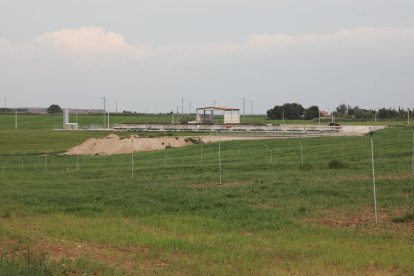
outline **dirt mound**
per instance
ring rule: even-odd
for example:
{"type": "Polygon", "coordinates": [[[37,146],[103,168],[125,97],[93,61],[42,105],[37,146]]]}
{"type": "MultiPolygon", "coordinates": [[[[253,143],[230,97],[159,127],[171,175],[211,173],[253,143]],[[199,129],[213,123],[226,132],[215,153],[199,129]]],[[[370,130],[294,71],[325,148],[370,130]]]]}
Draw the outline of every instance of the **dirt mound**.
{"type": "Polygon", "coordinates": [[[256,137],[231,137],[215,136],[193,137],[166,137],[150,138],[134,136],[131,136],[127,138],[122,138],[114,134],[110,134],[104,138],[92,138],[88,139],[83,143],[70,149],[65,153],[68,155],[104,155],[125,154],[133,152],[151,151],[160,150],[172,147],[182,147],[193,144],[217,142],[220,140],[222,141],[241,140],[247,140],[268,139],[270,138],[256,137]]]}
{"type": "Polygon", "coordinates": [[[68,150],[66,154],[71,155],[104,155],[123,154],[135,152],[160,150],[171,147],[182,147],[193,143],[192,142],[183,138],[166,137],[158,138],[144,138],[132,136],[128,138],[121,138],[113,133],[104,138],[90,138],[83,143],[68,150]]]}

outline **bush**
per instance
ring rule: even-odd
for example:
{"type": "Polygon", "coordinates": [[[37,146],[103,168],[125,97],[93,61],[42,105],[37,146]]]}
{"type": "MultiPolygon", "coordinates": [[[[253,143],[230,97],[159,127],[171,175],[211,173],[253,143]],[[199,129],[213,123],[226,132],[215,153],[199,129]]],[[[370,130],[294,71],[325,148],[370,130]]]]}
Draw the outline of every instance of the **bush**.
{"type": "Polygon", "coordinates": [[[198,138],[188,137],[189,138],[185,138],[185,142],[188,142],[186,143],[190,142],[194,144],[201,144],[204,142],[200,139],[202,138],[198,138]]]}
{"type": "Polygon", "coordinates": [[[329,169],[343,169],[345,168],[345,164],[342,162],[338,160],[334,160],[330,161],[328,165],[329,167],[329,169]]]}
{"type": "Polygon", "coordinates": [[[303,165],[303,167],[301,163],[299,166],[299,168],[300,170],[309,171],[313,169],[313,167],[310,163],[306,163],[306,161],[303,165]]]}
{"type": "Polygon", "coordinates": [[[398,223],[404,223],[412,221],[414,221],[414,213],[408,213],[402,216],[392,218],[392,221],[398,223]]]}

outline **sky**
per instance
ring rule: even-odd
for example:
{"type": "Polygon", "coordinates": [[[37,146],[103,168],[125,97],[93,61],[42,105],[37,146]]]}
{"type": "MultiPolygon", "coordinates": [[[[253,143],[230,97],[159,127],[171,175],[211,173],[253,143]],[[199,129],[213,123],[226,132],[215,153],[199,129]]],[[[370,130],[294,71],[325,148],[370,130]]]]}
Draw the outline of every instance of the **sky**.
{"type": "Polygon", "coordinates": [[[7,98],[7,107],[46,107],[53,103],[70,108],[103,108],[102,98],[106,96],[108,110],[147,112],[165,112],[181,110],[184,97],[184,112],[200,107],[215,105],[243,108],[244,98],[246,113],[263,114],[273,106],[295,101],[307,107],[315,104],[328,111],[343,103],[364,108],[401,107],[414,108],[414,0],[211,0],[207,1],[187,0],[36,0],[0,0],[0,105],[7,98]]]}

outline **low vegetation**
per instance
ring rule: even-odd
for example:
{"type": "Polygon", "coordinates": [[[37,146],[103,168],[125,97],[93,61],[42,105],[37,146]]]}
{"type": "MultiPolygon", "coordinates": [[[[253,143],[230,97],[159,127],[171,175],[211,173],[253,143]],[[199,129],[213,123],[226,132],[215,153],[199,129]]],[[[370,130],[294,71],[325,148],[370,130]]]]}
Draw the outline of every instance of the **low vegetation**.
{"type": "Polygon", "coordinates": [[[412,169],[412,128],[389,128],[374,135],[379,223],[374,221],[369,137],[343,137],[307,138],[302,140],[304,169],[300,171],[301,161],[300,139],[287,139],[259,141],[237,141],[221,142],[221,161],[222,185],[219,184],[220,174],[218,144],[195,144],[188,147],[124,155],[104,156],[64,156],[59,154],[89,137],[105,136],[109,133],[48,131],[2,131],[0,138],[0,219],[0,274],[101,274],[105,275],[128,274],[357,274],[410,274],[414,269],[414,256],[412,248],[414,187],[412,169]],[[339,170],[329,168],[334,159],[337,164],[347,164],[339,170]]]}

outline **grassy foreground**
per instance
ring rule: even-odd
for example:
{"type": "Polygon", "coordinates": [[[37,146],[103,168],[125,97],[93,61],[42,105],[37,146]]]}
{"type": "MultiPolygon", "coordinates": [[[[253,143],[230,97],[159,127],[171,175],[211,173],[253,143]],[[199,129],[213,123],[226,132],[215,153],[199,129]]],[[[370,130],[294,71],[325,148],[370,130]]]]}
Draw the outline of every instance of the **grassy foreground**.
{"type": "Polygon", "coordinates": [[[86,132],[2,131],[0,138],[0,248],[0,274],[100,274],[104,275],[125,274],[325,274],[411,274],[414,269],[414,190],[412,168],[412,128],[393,128],[374,134],[379,222],[374,221],[369,137],[306,138],[302,140],[303,150],[303,167],[301,159],[300,139],[226,142],[221,143],[222,185],[219,184],[218,144],[207,144],[131,155],[79,157],[62,156],[58,153],[90,136],[106,135],[86,132]]]}

